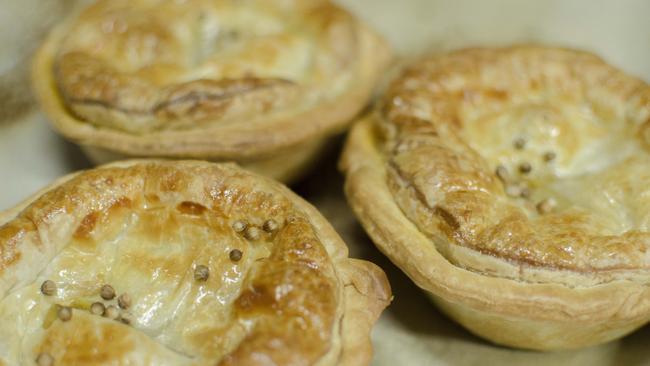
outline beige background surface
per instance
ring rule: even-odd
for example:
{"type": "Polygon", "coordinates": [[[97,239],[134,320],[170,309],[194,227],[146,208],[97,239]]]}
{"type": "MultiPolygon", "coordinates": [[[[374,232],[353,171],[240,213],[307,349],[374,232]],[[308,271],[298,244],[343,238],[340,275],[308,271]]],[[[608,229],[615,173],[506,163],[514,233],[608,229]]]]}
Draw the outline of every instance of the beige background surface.
{"type": "MultiPolygon", "coordinates": [[[[650,81],[650,1],[644,0],[447,0],[341,0],[348,7],[384,33],[401,54],[417,54],[466,46],[507,44],[515,42],[539,42],[584,48],[597,52],[614,64],[650,81]]],[[[342,195],[342,179],[336,170],[338,145],[314,170],[312,175],[294,187],[298,192],[316,205],[331,221],[351,248],[353,255],[374,261],[386,270],[392,283],[395,300],[379,321],[374,333],[375,355],[374,365],[497,365],[504,364],[549,365],[650,365],[650,325],[621,340],[597,347],[573,352],[541,353],[513,350],[494,346],[471,335],[439,313],[408,279],[376,250],[355,220],[342,195]]],[[[68,172],[89,167],[88,163],[79,150],[53,133],[34,104],[29,92],[28,79],[29,57],[47,28],[71,10],[77,0],[1,0],[0,9],[0,210],[8,208],[57,177],[68,172]]]]}

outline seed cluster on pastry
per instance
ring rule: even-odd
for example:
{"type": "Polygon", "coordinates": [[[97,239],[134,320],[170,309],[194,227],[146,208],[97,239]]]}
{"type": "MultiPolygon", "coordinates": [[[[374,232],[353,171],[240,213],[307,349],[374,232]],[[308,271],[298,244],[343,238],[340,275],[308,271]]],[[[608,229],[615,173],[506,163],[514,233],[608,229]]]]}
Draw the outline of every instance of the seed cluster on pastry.
{"type": "MultiPolygon", "coordinates": [[[[116,298],[116,293],[113,287],[109,285],[102,285],[97,294],[105,301],[100,301],[94,302],[88,307],[86,301],[72,301],[70,306],[56,304],[52,306],[45,316],[42,327],[47,328],[51,326],[55,319],[64,322],[70,321],[73,316],[73,309],[81,311],[87,311],[92,314],[121,322],[128,325],[134,321],[133,315],[128,310],[131,306],[132,302],[128,293],[123,293],[116,298]]],[[[52,296],[56,299],[58,295],[57,292],[57,286],[52,280],[46,280],[40,285],[41,293],[45,296],[52,296]]],[[[50,353],[42,352],[37,355],[36,360],[37,365],[53,365],[54,359],[50,353]]]]}

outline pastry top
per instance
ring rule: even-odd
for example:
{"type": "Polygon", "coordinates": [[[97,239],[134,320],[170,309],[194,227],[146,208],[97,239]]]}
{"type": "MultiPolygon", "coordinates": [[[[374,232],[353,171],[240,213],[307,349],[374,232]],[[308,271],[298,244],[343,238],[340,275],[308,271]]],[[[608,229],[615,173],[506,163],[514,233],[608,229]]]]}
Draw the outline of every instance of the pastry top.
{"type": "MultiPolygon", "coordinates": [[[[502,49],[470,49],[422,59],[405,68],[390,85],[374,116],[389,186],[394,199],[404,214],[437,245],[440,252],[455,265],[490,275],[521,278],[523,267],[542,270],[553,269],[598,275],[597,283],[637,275],[650,267],[650,87],[642,81],[624,74],[590,53],[545,47],[522,46],[502,49]],[[477,260],[476,254],[499,261],[477,260]]],[[[530,274],[524,280],[541,281],[542,274],[530,274]]],[[[572,279],[559,277],[554,279],[561,282],[572,279]]]]}
{"type": "Polygon", "coordinates": [[[383,272],[369,263],[347,259],[347,247],[317,211],[278,183],[246,172],[235,166],[196,162],[131,161],[114,164],[66,178],[33,199],[31,204],[0,216],[0,364],[32,364],[41,353],[54,359],[55,364],[93,365],[97,364],[182,365],[328,365],[353,358],[363,364],[369,359],[368,330],[389,299],[390,291],[383,272]],[[342,317],[362,307],[367,315],[346,320],[342,317]],[[60,316],[62,307],[72,312],[69,321],[60,316]],[[109,285],[115,294],[106,296],[104,285],[109,285]],[[95,313],[96,301],[104,311],[95,313]]]}
{"type": "Polygon", "coordinates": [[[255,117],[258,113],[268,114],[309,107],[319,101],[340,94],[355,73],[357,51],[355,21],[352,16],[327,1],[300,0],[286,2],[261,0],[231,1],[199,0],[175,1],[148,0],[104,0],[95,3],[80,14],[63,39],[54,65],[59,89],[69,107],[79,116],[89,122],[134,133],[141,133],[159,129],[180,129],[255,117]]]}
{"type": "Polygon", "coordinates": [[[340,131],[367,102],[379,73],[391,58],[387,44],[351,14],[327,0],[177,0],[99,0],[53,30],[36,57],[34,68],[35,87],[45,110],[56,127],[66,136],[85,143],[136,156],[176,156],[238,158],[296,145],[308,139],[340,131]]]}

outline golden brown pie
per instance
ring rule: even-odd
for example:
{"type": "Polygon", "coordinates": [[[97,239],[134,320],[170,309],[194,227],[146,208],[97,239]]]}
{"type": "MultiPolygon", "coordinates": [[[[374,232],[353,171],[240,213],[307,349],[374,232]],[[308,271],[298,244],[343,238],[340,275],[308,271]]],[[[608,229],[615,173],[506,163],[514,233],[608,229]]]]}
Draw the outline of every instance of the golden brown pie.
{"type": "Polygon", "coordinates": [[[620,337],[650,320],[650,87],[641,80],[628,76],[590,53],[545,47],[525,46],[501,49],[472,49],[424,58],[405,68],[389,87],[374,112],[353,128],[342,163],[349,201],[374,242],[451,316],[471,331],[499,344],[536,349],[565,349],[591,345],[620,337]]]}
{"type": "Polygon", "coordinates": [[[116,163],[62,178],[21,205],[0,215],[0,365],[169,365],[367,365],[371,355],[369,333],[374,322],[390,300],[390,288],[383,272],[372,263],[347,258],[347,247],[326,220],[311,206],[280,184],[228,164],[187,161],[170,162],[141,160],[116,163]]]}
{"type": "Polygon", "coordinates": [[[294,178],[313,160],[328,138],[344,129],[368,101],[379,73],[388,63],[389,51],[386,43],[352,15],[327,0],[183,0],[100,0],[54,29],[36,56],[33,73],[36,93],[49,120],[60,133],[81,145],[97,163],[130,156],[149,157],[197,158],[222,161],[235,160],[256,171],[283,180],[294,178]]]}

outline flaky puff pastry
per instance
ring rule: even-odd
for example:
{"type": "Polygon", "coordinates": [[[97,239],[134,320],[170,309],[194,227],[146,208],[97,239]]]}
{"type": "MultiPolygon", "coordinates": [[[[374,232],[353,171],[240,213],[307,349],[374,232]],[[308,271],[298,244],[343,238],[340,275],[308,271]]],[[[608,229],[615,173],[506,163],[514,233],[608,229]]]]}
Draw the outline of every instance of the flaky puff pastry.
{"type": "Polygon", "coordinates": [[[616,339],[646,323],[650,317],[650,87],[646,83],[626,75],[589,53],[553,48],[522,46],[502,49],[470,49],[422,59],[403,69],[390,85],[375,110],[352,129],[341,165],[346,173],[346,194],[358,217],[376,244],[449,314],[469,330],[499,344],[542,350],[577,348],[616,339]]]}
{"type": "Polygon", "coordinates": [[[371,354],[369,335],[371,327],[392,296],[385,275],[379,268],[368,262],[347,258],[347,247],[319,212],[282,185],[232,165],[190,161],[127,161],[68,176],[59,180],[23,204],[0,215],[0,365],[33,365],[37,359],[43,364],[72,365],[368,365],[371,354]]]}
{"type": "Polygon", "coordinates": [[[36,55],[33,70],[34,88],[46,115],[57,131],[81,145],[96,163],[130,157],[198,158],[217,161],[234,160],[251,169],[284,181],[297,177],[322,149],[327,138],[343,130],[368,101],[378,76],[391,57],[387,44],[352,15],[327,0],[99,0],[54,29],[36,55]]]}

